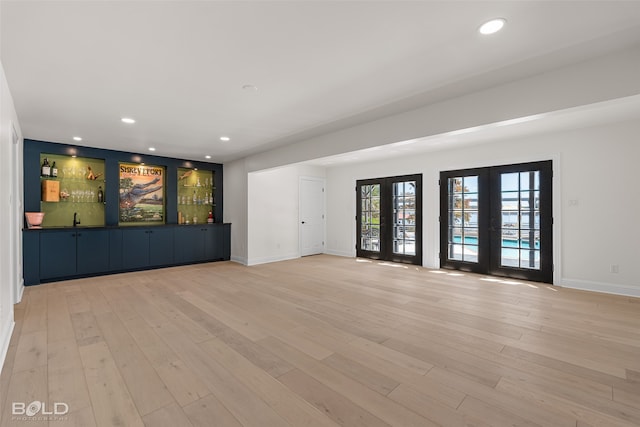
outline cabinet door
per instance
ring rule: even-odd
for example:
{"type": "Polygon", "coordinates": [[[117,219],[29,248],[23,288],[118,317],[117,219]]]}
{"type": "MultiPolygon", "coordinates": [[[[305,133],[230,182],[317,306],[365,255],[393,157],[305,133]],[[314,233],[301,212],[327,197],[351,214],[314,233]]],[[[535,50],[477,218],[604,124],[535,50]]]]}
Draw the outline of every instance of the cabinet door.
{"type": "Polygon", "coordinates": [[[208,228],[207,244],[210,246],[207,249],[207,255],[209,260],[219,260],[223,258],[224,248],[224,238],[223,227],[219,225],[213,225],[208,228]]]}
{"type": "Polygon", "coordinates": [[[189,263],[197,261],[204,253],[203,233],[199,227],[184,226],[175,228],[175,245],[174,254],[176,263],[189,263]]]}
{"type": "Polygon", "coordinates": [[[33,230],[28,231],[23,231],[23,273],[24,283],[26,286],[31,285],[37,285],[40,281],[40,239],[39,241],[40,232],[33,230]]]}
{"type": "Polygon", "coordinates": [[[41,279],[46,279],[71,276],[76,274],[76,232],[40,232],[40,275],[41,279]]]}
{"type": "Polygon", "coordinates": [[[118,229],[109,230],[109,270],[114,271],[123,270],[123,234],[122,230],[118,229]]]}
{"type": "Polygon", "coordinates": [[[208,229],[206,226],[201,228],[197,228],[199,238],[194,241],[194,245],[196,256],[195,261],[205,261],[211,259],[209,254],[210,250],[208,247],[208,242],[210,238],[210,234],[208,229]]]}
{"type": "Polygon", "coordinates": [[[222,259],[225,260],[230,260],[231,244],[231,224],[224,224],[223,227],[223,250],[222,259]]]}
{"type": "Polygon", "coordinates": [[[83,230],[76,233],[77,249],[77,274],[88,274],[109,271],[109,236],[107,230],[83,230]]]}
{"type": "Polygon", "coordinates": [[[204,239],[204,260],[216,260],[216,242],[215,244],[216,237],[216,233],[215,231],[217,227],[211,226],[203,229],[204,239]]]}
{"type": "Polygon", "coordinates": [[[149,236],[149,265],[152,266],[168,265],[173,264],[174,260],[173,254],[174,252],[174,233],[172,228],[156,228],[148,230],[149,236]]]}
{"type": "Polygon", "coordinates": [[[124,229],[122,232],[122,245],[123,269],[141,268],[149,266],[149,229],[143,229],[133,228],[131,229],[124,229]]]}

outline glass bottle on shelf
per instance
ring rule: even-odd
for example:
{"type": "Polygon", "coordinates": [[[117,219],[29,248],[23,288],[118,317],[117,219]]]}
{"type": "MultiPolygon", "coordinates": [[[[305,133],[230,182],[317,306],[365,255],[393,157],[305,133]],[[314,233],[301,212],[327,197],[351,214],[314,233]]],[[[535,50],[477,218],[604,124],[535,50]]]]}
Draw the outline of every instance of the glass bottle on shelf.
{"type": "Polygon", "coordinates": [[[178,182],[177,190],[178,212],[178,223],[183,224],[206,224],[208,219],[208,215],[211,210],[213,215],[212,205],[214,188],[213,187],[213,172],[209,170],[182,168],[178,168],[176,177],[178,182]]]}
{"type": "Polygon", "coordinates": [[[50,175],[51,170],[49,162],[47,157],[45,157],[42,164],[41,169],[41,176],[44,177],[49,177],[50,175]]]}
{"type": "Polygon", "coordinates": [[[56,165],[56,161],[54,160],[52,165],[50,169],[50,176],[56,178],[58,177],[58,169],[56,165]]]}

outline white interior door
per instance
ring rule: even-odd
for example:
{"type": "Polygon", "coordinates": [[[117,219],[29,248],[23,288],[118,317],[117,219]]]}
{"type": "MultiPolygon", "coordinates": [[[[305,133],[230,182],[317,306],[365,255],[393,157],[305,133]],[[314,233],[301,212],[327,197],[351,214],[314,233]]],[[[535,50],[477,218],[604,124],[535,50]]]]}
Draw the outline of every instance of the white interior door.
{"type": "Polygon", "coordinates": [[[319,254],[324,252],[325,216],[325,207],[324,180],[320,178],[313,178],[301,177],[299,187],[299,210],[300,222],[299,226],[300,256],[319,254]]]}

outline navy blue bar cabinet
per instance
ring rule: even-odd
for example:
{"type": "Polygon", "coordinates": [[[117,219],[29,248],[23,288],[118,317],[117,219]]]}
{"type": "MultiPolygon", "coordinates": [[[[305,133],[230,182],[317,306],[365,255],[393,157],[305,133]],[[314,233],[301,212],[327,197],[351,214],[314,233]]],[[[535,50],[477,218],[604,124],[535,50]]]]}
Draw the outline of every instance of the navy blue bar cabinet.
{"type": "Polygon", "coordinates": [[[24,198],[25,212],[41,212],[41,160],[44,153],[54,156],[75,156],[104,160],[104,166],[104,208],[104,225],[73,226],[74,219],[69,215],[68,223],[40,228],[28,228],[26,221],[23,230],[23,264],[25,285],[35,285],[41,283],[66,279],[230,259],[230,238],[231,224],[223,224],[222,188],[223,178],[221,164],[191,161],[33,140],[24,140],[24,198]],[[164,193],[164,222],[157,225],[119,225],[119,163],[147,164],[161,166],[165,170],[164,193]],[[178,168],[209,171],[215,178],[215,191],[209,191],[213,223],[205,223],[206,219],[200,218],[201,223],[191,224],[179,224],[178,168]]]}

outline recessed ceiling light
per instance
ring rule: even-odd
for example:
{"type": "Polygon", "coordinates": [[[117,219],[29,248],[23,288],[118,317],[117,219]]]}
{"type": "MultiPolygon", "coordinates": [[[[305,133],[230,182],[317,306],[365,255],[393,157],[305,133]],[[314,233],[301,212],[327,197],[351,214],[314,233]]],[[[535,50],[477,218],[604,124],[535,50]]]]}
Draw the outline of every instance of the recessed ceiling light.
{"type": "Polygon", "coordinates": [[[496,33],[502,29],[506,22],[505,18],[496,18],[498,19],[493,19],[485,23],[479,28],[479,32],[484,35],[488,35],[496,33]]]}
{"type": "Polygon", "coordinates": [[[205,158],[207,159],[211,159],[211,156],[210,155],[206,155],[205,158]]]}
{"type": "Polygon", "coordinates": [[[221,136],[220,139],[222,141],[230,141],[230,137],[226,136],[221,136]]]}
{"type": "Polygon", "coordinates": [[[258,89],[257,87],[251,84],[246,84],[242,86],[243,91],[244,90],[253,91],[257,91],[258,89]]]}
{"type": "Polygon", "coordinates": [[[134,119],[125,117],[123,118],[121,118],[121,120],[123,123],[132,124],[136,122],[134,119]]]}
{"type": "Polygon", "coordinates": [[[75,136],[74,135],[73,140],[78,141],[82,141],[82,138],[77,136],[75,136]]]}
{"type": "Polygon", "coordinates": [[[148,150],[151,151],[156,151],[156,148],[154,147],[149,147],[148,150]]]}

